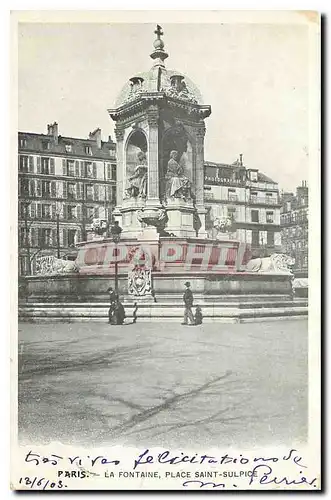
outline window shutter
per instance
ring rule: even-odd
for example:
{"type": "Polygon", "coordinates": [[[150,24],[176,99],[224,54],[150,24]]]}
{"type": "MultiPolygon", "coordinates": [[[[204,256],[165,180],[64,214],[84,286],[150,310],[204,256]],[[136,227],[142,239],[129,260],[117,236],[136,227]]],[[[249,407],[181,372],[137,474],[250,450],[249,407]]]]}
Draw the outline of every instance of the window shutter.
{"type": "Polygon", "coordinates": [[[31,228],[30,231],[30,236],[31,246],[33,247],[37,246],[36,243],[37,236],[36,234],[36,230],[35,228],[31,228]]]}
{"type": "Polygon", "coordinates": [[[43,231],[40,227],[39,229],[36,229],[37,239],[37,246],[38,244],[39,248],[42,248],[43,247],[43,243],[44,243],[42,236],[43,236],[43,231]]]}
{"type": "Polygon", "coordinates": [[[77,183],[76,186],[76,190],[77,200],[83,199],[82,198],[82,183],[77,183]]]}
{"type": "Polygon", "coordinates": [[[95,218],[99,218],[99,209],[100,208],[96,207],[94,209],[94,216],[95,218]]]}
{"type": "Polygon", "coordinates": [[[18,196],[22,195],[21,194],[21,187],[22,179],[18,179],[18,196]]]}
{"type": "Polygon", "coordinates": [[[39,180],[36,181],[37,189],[37,196],[41,197],[40,196],[42,195],[41,186],[41,181],[39,180]]]}
{"type": "Polygon", "coordinates": [[[108,185],[107,188],[107,201],[111,201],[111,186],[108,185]]]}
{"type": "Polygon", "coordinates": [[[108,162],[107,167],[107,179],[110,180],[111,178],[111,166],[108,162]]]}
{"type": "Polygon", "coordinates": [[[30,196],[35,196],[35,182],[34,180],[30,180],[29,184],[29,188],[30,196]]]}
{"type": "Polygon", "coordinates": [[[52,198],[56,198],[56,181],[51,181],[51,194],[52,198]]]}
{"type": "Polygon", "coordinates": [[[37,173],[41,173],[41,159],[38,155],[37,160],[37,173]]]}
{"type": "Polygon", "coordinates": [[[94,200],[97,201],[99,200],[99,187],[98,185],[94,185],[94,200]]]}
{"type": "Polygon", "coordinates": [[[76,243],[81,241],[82,238],[81,231],[79,228],[76,233],[76,243]]]}
{"type": "Polygon", "coordinates": [[[116,202],[116,186],[114,185],[112,186],[111,187],[111,202],[115,204],[116,202]]]}
{"type": "Polygon", "coordinates": [[[67,186],[67,182],[65,181],[63,181],[63,198],[66,199],[67,199],[68,196],[67,191],[68,191],[67,186]]]}
{"type": "Polygon", "coordinates": [[[85,177],[85,165],[83,161],[80,162],[81,172],[81,177],[85,177]]]}
{"type": "Polygon", "coordinates": [[[97,178],[97,167],[95,162],[93,162],[93,177],[96,178],[97,178]]]}
{"type": "Polygon", "coordinates": [[[41,218],[42,216],[42,206],[39,202],[37,205],[37,218],[41,218]]]}
{"type": "Polygon", "coordinates": [[[34,158],[33,156],[29,156],[29,172],[32,173],[34,172],[34,158]]]}
{"type": "Polygon", "coordinates": [[[55,174],[55,162],[54,158],[50,158],[50,174],[53,175],[55,174]]]}
{"type": "Polygon", "coordinates": [[[80,176],[79,161],[77,160],[75,160],[75,167],[76,173],[76,177],[79,177],[80,176]]]}
{"type": "Polygon", "coordinates": [[[82,212],[81,205],[77,205],[76,210],[77,218],[79,222],[82,220],[82,212]]]}
{"type": "Polygon", "coordinates": [[[57,247],[58,246],[57,237],[57,233],[56,229],[52,229],[51,235],[52,239],[52,243],[51,241],[53,247],[57,247]]]}
{"type": "Polygon", "coordinates": [[[56,219],[56,204],[52,204],[52,218],[55,219],[56,219]]]}
{"type": "Polygon", "coordinates": [[[63,230],[63,246],[66,247],[68,246],[68,231],[65,227],[63,230]]]}
{"type": "Polygon", "coordinates": [[[35,204],[36,205],[33,201],[31,204],[31,218],[35,218],[36,210],[35,204]]]}
{"type": "Polygon", "coordinates": [[[67,217],[67,207],[64,203],[63,205],[63,213],[62,211],[63,215],[63,219],[65,219],[66,221],[67,217]]]}
{"type": "Polygon", "coordinates": [[[67,163],[65,159],[62,159],[63,175],[66,176],[67,176],[67,163]]]}

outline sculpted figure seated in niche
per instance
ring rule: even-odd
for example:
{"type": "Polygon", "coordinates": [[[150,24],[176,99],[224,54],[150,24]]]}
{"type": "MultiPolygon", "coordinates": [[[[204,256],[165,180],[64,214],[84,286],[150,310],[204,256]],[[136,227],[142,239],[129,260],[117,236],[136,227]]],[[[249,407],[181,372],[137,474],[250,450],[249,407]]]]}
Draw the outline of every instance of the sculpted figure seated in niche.
{"type": "Polygon", "coordinates": [[[147,162],[145,153],[140,151],[137,156],[138,160],[138,164],[135,168],[134,173],[129,179],[130,185],[126,190],[126,194],[128,198],[146,198],[147,192],[147,162]]]}
{"type": "Polygon", "coordinates": [[[166,175],[165,177],[166,181],[166,199],[169,200],[179,198],[185,201],[193,198],[191,182],[184,174],[183,168],[178,162],[178,151],[174,150],[170,152],[170,159],[168,163],[166,175]]]}

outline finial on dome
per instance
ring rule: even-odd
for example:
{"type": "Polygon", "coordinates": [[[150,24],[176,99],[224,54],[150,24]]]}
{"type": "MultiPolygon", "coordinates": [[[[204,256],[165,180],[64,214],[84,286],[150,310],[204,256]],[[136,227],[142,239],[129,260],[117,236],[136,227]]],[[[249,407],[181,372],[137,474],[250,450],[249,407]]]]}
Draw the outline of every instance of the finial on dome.
{"type": "Polygon", "coordinates": [[[164,43],[161,37],[164,34],[160,25],[157,25],[156,30],[153,32],[157,35],[157,39],[156,39],[153,44],[155,49],[151,55],[150,53],[150,57],[155,60],[154,66],[163,66],[164,68],[164,61],[168,56],[168,55],[164,50],[164,43]]]}

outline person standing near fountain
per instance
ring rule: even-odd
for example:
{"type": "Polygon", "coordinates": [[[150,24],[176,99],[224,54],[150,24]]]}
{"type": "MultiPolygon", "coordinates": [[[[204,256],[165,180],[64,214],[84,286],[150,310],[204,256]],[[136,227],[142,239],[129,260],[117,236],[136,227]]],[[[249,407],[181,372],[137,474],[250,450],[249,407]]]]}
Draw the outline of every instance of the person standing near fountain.
{"type": "Polygon", "coordinates": [[[186,289],[183,296],[183,300],[185,305],[184,316],[184,320],[182,324],[183,325],[188,325],[188,319],[190,320],[190,324],[194,325],[195,324],[195,320],[192,312],[193,300],[193,294],[190,288],[190,282],[185,282],[186,289]]]}

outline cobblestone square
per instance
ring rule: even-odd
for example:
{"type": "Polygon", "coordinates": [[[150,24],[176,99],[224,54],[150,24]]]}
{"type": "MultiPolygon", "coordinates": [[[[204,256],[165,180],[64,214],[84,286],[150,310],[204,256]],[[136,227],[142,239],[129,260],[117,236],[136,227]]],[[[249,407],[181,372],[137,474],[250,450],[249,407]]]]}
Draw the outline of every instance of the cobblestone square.
{"type": "Polygon", "coordinates": [[[56,440],[69,444],[99,446],[116,444],[178,447],[215,446],[219,447],[290,444],[306,439],[307,429],[308,366],[307,353],[307,320],[284,320],[246,324],[210,324],[194,327],[187,327],[172,323],[150,323],[116,326],[101,323],[45,324],[19,324],[19,437],[21,442],[42,443],[56,440]]]}

